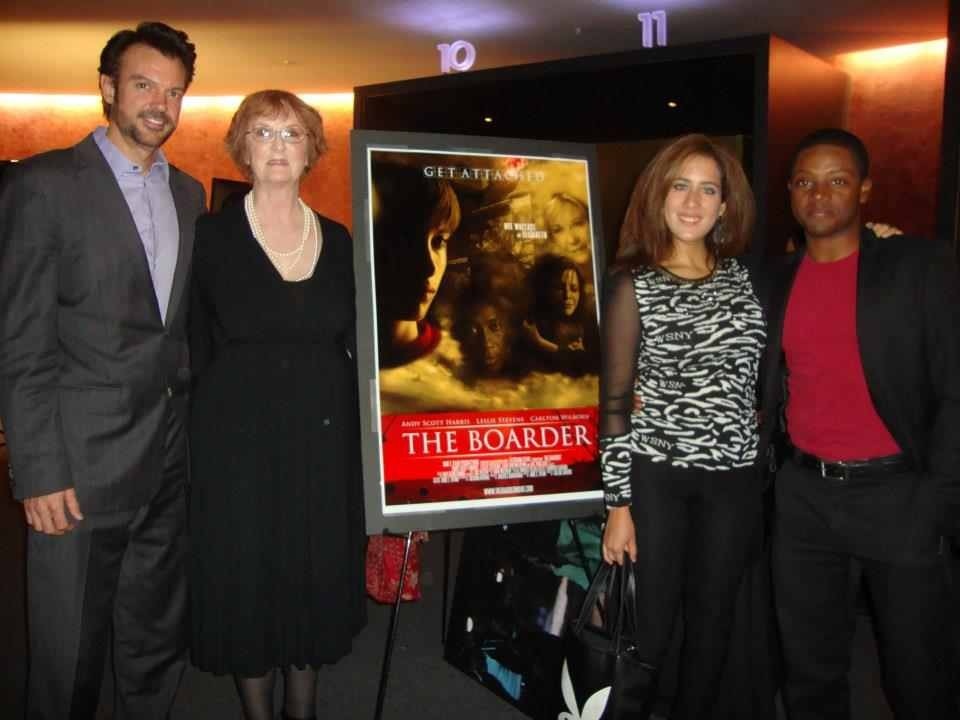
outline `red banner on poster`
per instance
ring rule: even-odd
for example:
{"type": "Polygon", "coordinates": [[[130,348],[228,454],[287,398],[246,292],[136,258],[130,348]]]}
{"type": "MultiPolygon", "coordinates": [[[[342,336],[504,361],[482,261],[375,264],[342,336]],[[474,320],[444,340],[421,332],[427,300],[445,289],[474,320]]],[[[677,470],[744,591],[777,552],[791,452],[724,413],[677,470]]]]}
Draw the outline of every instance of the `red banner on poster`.
{"type": "Polygon", "coordinates": [[[597,407],[559,409],[387,415],[382,418],[383,455],[388,504],[518,496],[591,490],[596,487],[597,431],[597,407]]]}

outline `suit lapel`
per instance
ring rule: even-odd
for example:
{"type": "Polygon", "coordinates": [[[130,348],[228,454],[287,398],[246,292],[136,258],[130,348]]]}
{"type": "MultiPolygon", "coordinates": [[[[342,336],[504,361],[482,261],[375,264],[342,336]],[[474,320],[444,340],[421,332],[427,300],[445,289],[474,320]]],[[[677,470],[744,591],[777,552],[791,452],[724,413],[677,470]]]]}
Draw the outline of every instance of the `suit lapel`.
{"type": "Polygon", "coordinates": [[[179,234],[179,243],[177,259],[165,321],[168,328],[175,317],[181,302],[187,278],[188,269],[191,265],[193,245],[194,223],[193,219],[195,215],[192,211],[197,208],[190,207],[190,202],[195,202],[182,181],[181,173],[175,168],[170,166],[170,183],[177,215],[179,234]]]}
{"type": "MultiPolygon", "coordinates": [[[[856,323],[857,339],[861,362],[869,394],[876,410],[881,418],[896,417],[886,392],[883,370],[885,338],[888,332],[887,323],[891,322],[889,314],[884,310],[887,300],[886,296],[892,286],[892,280],[889,276],[890,268],[883,266],[883,246],[872,232],[864,228],[861,232],[860,254],[858,259],[856,323]]],[[[895,440],[905,449],[904,438],[895,436],[895,440]]],[[[888,430],[894,435],[894,429],[887,424],[888,430]]]]}
{"type": "Polygon", "coordinates": [[[770,312],[768,318],[768,349],[778,355],[782,352],[783,333],[786,313],[790,295],[796,274],[803,257],[803,251],[801,250],[783,261],[777,270],[770,292],[770,312]]]}
{"type": "Polygon", "coordinates": [[[145,285],[150,291],[144,299],[150,309],[151,319],[162,325],[160,312],[143,244],[128,205],[109,165],[91,135],[77,145],[78,169],[78,187],[91,198],[88,207],[102,209],[104,231],[96,241],[107,243],[108,251],[125,253],[131,261],[129,265],[133,271],[141,275],[145,285]]]}
{"type": "Polygon", "coordinates": [[[765,367],[764,394],[762,405],[767,408],[773,408],[775,398],[780,398],[786,370],[786,365],[783,359],[783,335],[786,311],[796,274],[803,257],[803,251],[801,250],[780,261],[773,273],[769,290],[769,304],[765,367]]]}
{"type": "Polygon", "coordinates": [[[875,354],[880,347],[876,333],[876,312],[865,312],[869,308],[877,309],[882,301],[882,289],[885,285],[882,276],[882,264],[879,257],[881,249],[873,234],[865,231],[861,235],[860,252],[858,260],[856,324],[859,348],[864,359],[875,354]]]}

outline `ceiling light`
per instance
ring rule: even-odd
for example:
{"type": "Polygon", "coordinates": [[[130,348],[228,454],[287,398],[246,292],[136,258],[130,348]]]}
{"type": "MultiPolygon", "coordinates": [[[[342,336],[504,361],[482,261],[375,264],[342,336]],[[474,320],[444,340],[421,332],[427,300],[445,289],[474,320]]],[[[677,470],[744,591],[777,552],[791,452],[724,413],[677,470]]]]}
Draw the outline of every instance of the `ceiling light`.
{"type": "Polygon", "coordinates": [[[935,58],[937,62],[944,62],[947,48],[947,38],[935,40],[868,50],[857,51],[838,55],[837,59],[841,65],[866,66],[878,67],[883,66],[890,66],[912,61],[924,56],[935,58]]]}
{"type": "Polygon", "coordinates": [[[485,116],[482,120],[486,123],[491,123],[493,122],[493,118],[489,116],[485,116]]]}
{"type": "Polygon", "coordinates": [[[678,107],[678,103],[672,100],[667,102],[667,106],[670,108],[676,108],[678,107]]]}

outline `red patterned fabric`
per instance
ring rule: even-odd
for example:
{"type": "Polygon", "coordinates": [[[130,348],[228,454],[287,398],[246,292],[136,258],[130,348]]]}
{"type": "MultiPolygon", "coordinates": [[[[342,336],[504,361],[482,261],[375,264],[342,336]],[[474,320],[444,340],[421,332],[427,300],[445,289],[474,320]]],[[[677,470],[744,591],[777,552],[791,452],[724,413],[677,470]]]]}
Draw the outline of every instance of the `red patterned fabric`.
{"type": "MultiPolygon", "coordinates": [[[[403,560],[405,537],[381,535],[375,535],[368,539],[365,567],[366,589],[371,598],[380,603],[395,603],[397,591],[403,560]]],[[[427,539],[427,532],[414,532],[403,586],[402,601],[418,600],[421,596],[420,585],[420,553],[419,544],[427,539]]]]}

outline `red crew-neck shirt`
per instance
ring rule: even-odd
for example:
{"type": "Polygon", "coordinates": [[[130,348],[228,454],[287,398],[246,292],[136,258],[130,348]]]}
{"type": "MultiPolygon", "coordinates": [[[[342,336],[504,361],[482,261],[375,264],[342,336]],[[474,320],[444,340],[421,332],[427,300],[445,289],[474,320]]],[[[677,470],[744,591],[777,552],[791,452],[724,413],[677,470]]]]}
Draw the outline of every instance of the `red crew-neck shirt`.
{"type": "Polygon", "coordinates": [[[870,396],[863,370],[856,330],[858,251],[847,257],[833,262],[816,262],[806,256],[802,259],[789,297],[784,324],[783,344],[788,372],[787,428],[794,447],[826,460],[861,460],[896,454],[901,450],[877,413],[870,396]]]}

